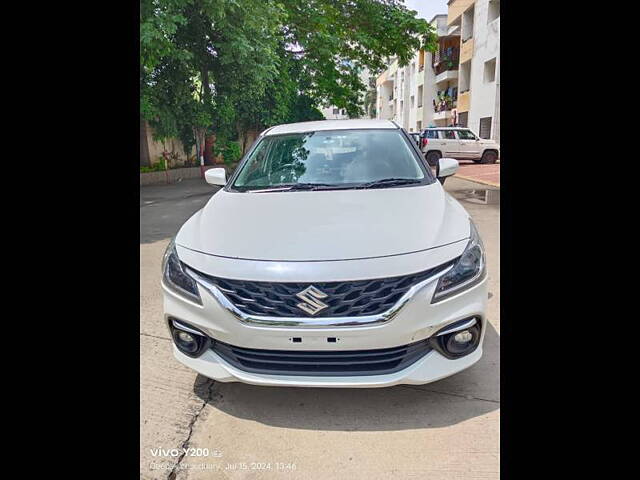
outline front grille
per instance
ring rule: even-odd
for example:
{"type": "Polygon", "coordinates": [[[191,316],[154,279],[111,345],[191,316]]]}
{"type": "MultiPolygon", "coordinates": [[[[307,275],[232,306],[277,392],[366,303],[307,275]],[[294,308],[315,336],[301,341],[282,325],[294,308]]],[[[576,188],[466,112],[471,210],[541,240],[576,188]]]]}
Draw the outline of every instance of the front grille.
{"type": "Polygon", "coordinates": [[[379,314],[389,309],[414,285],[441,271],[452,263],[447,263],[423,272],[403,276],[359,281],[305,283],[261,282],[222,279],[199,273],[209,280],[241,311],[250,315],[281,317],[313,316],[296,305],[303,301],[295,295],[312,285],[328,296],[320,300],[328,306],[313,317],[355,317],[379,314]]]}
{"type": "Polygon", "coordinates": [[[431,349],[428,339],[408,345],[397,347],[373,350],[341,351],[303,351],[261,350],[238,347],[216,341],[211,348],[228,363],[241,370],[248,372],[262,374],[323,376],[356,376],[389,374],[399,371],[414,363],[428,353],[431,349]]]}

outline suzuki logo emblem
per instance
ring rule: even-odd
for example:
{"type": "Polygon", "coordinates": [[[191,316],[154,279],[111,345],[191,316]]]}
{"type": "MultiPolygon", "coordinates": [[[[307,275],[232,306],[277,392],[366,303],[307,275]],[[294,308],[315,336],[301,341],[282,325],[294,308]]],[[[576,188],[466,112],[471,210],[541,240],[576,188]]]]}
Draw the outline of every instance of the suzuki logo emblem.
{"type": "Polygon", "coordinates": [[[298,303],[297,307],[301,309],[310,315],[314,315],[327,308],[329,306],[320,300],[326,298],[329,296],[312,285],[295,295],[304,302],[298,303]]]}

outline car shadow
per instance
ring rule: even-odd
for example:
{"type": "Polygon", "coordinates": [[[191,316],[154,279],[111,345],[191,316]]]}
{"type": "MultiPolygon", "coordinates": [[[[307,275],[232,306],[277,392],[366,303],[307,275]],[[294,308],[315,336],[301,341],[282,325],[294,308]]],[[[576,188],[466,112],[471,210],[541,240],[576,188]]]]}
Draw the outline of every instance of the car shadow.
{"type": "Polygon", "coordinates": [[[271,426],[295,429],[341,431],[393,431],[397,430],[439,428],[460,423],[471,418],[485,415],[500,408],[500,336],[490,323],[485,334],[483,356],[480,361],[468,369],[448,378],[425,385],[402,385],[386,388],[351,389],[264,387],[238,383],[219,383],[198,375],[194,384],[194,392],[212,407],[231,416],[271,426]]]}

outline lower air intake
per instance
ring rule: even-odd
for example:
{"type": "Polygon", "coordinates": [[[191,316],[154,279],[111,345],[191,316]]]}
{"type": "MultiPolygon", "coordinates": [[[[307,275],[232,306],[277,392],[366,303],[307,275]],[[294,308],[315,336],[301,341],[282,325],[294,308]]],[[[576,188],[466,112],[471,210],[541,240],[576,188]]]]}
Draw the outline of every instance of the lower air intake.
{"type": "Polygon", "coordinates": [[[389,374],[399,371],[414,363],[428,353],[431,349],[427,340],[403,346],[390,348],[371,350],[337,351],[302,351],[280,350],[262,350],[237,347],[216,341],[211,348],[226,361],[238,369],[251,373],[281,375],[338,376],[356,376],[389,374]]]}

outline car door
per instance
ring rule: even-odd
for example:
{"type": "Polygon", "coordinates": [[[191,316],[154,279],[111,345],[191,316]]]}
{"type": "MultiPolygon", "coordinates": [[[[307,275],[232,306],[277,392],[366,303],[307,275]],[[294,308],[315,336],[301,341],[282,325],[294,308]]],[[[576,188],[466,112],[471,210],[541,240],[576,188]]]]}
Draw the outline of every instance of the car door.
{"type": "Polygon", "coordinates": [[[459,158],[461,154],[460,143],[456,135],[455,130],[449,129],[444,129],[439,131],[442,141],[443,146],[442,153],[444,157],[451,156],[449,157],[459,158]]]}
{"type": "Polygon", "coordinates": [[[475,159],[480,157],[480,144],[477,137],[471,130],[465,129],[457,130],[458,140],[461,158],[470,159],[475,159]]]}

